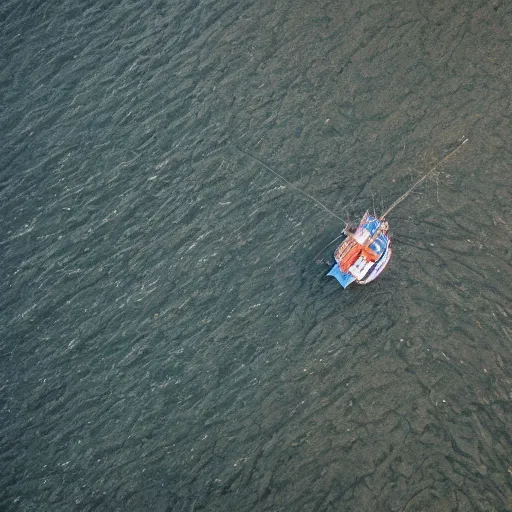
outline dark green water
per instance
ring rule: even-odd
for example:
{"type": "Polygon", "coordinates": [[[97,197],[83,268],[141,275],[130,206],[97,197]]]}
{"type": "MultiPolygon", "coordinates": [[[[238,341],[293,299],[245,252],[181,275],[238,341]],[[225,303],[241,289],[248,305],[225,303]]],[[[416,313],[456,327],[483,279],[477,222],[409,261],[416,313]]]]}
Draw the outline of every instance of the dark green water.
{"type": "Polygon", "coordinates": [[[512,293],[511,276],[512,194],[511,161],[512,6],[507,1],[359,2],[144,1],[46,2],[4,0],[0,6],[0,378],[0,509],[8,511],[512,511],[512,293]],[[317,252],[340,232],[341,223],[282,183],[235,145],[259,158],[341,215],[357,218],[367,209],[382,211],[464,137],[470,138],[464,148],[389,216],[394,243],[393,261],[377,283],[344,291],[326,275],[330,250],[315,260],[317,252]]]}

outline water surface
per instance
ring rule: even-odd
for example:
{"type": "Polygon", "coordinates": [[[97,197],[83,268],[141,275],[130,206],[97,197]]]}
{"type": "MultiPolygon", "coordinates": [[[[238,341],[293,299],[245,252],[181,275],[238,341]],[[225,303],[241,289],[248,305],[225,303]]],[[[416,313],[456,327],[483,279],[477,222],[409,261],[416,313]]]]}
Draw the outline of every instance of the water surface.
{"type": "Polygon", "coordinates": [[[503,511],[512,509],[511,141],[510,69],[512,8],[503,1],[391,2],[257,2],[232,0],[175,2],[18,2],[7,0],[1,4],[0,129],[1,407],[0,464],[1,509],[11,511],[197,511],[201,510],[308,511],[503,511]],[[244,151],[258,158],[344,218],[358,219],[366,209],[382,211],[465,137],[470,141],[389,216],[394,245],[393,262],[375,284],[343,290],[325,275],[334,247],[315,255],[342,230],[343,223],[283,183],[244,151]]]}

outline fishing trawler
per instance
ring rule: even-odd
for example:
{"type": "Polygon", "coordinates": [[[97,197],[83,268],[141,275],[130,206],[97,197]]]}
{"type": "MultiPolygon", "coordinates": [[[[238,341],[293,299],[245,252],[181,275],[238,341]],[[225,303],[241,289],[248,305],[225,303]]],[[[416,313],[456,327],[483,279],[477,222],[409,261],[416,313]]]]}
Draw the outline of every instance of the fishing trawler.
{"type": "MultiPolygon", "coordinates": [[[[388,233],[389,227],[386,218],[390,212],[410,195],[415,189],[469,141],[466,137],[462,137],[455,148],[447,154],[435,165],[417,181],[401,196],[379,217],[370,215],[368,211],[363,216],[357,227],[353,229],[347,225],[343,232],[321,250],[318,256],[333,243],[343,237],[345,237],[334,253],[335,263],[327,275],[335,277],[344,288],[348,287],[351,283],[366,284],[374,280],[383,272],[392,257],[391,241],[388,233]]],[[[341,217],[312,195],[299,188],[255,156],[238,147],[234,146],[237,151],[253,159],[292,188],[311,200],[339,221],[344,221],[341,217]]]]}
{"type": "Polygon", "coordinates": [[[358,284],[366,284],[377,278],[383,271],[389,262],[392,254],[391,241],[388,232],[388,223],[383,219],[377,219],[367,211],[355,229],[346,226],[344,233],[346,237],[336,250],[334,254],[336,262],[332,267],[328,275],[334,277],[345,288],[354,282],[358,284]]]}
{"type": "Polygon", "coordinates": [[[412,191],[441,166],[445,161],[456,153],[469,140],[463,137],[457,146],[417,181],[401,196],[378,218],[366,212],[357,227],[353,230],[346,226],[343,233],[346,237],[333,254],[336,262],[327,275],[336,278],[343,288],[347,288],[351,283],[366,284],[376,279],[383,271],[392,257],[391,241],[388,233],[389,227],[385,219],[390,212],[410,195],[412,191]]]}

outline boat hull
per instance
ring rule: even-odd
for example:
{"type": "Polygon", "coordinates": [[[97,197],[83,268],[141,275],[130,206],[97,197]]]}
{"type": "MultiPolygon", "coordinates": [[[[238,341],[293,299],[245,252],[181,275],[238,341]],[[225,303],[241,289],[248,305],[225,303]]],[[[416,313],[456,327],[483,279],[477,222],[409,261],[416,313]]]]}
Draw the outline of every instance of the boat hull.
{"type": "Polygon", "coordinates": [[[387,232],[387,224],[370,215],[366,212],[359,225],[353,233],[346,233],[348,235],[338,247],[334,254],[336,262],[331,269],[328,275],[336,278],[341,285],[345,288],[354,282],[358,284],[367,284],[373,281],[384,271],[392,256],[391,241],[387,232]]]}

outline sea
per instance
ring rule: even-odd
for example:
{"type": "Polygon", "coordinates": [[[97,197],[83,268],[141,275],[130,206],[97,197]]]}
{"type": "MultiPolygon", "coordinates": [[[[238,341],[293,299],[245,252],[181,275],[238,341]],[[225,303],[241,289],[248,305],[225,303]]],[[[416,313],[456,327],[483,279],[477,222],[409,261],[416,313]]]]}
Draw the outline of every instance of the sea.
{"type": "Polygon", "coordinates": [[[171,512],[377,512],[470,511],[499,512],[512,511],[512,4],[506,0],[389,0],[259,0],[1,0],[0,19],[0,510],[8,512],[128,511],[171,512]],[[394,255],[387,269],[374,283],[344,288],[327,275],[344,223],[356,224],[366,210],[378,216],[432,168],[430,175],[387,216],[394,255]]]}

